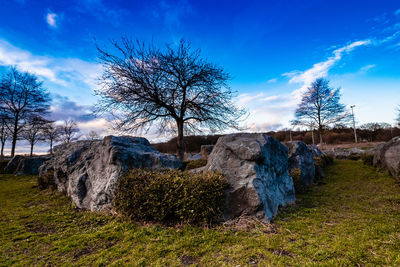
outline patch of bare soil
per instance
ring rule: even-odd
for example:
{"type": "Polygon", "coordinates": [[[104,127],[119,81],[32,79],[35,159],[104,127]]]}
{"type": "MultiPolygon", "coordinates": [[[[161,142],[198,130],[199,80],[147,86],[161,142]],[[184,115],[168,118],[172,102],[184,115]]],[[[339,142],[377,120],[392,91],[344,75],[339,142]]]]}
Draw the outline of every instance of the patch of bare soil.
{"type": "Polygon", "coordinates": [[[229,229],[236,231],[244,231],[261,230],[265,233],[274,233],[278,232],[276,230],[277,226],[273,224],[265,223],[253,217],[249,216],[240,216],[240,217],[227,221],[223,223],[223,226],[229,229]]]}

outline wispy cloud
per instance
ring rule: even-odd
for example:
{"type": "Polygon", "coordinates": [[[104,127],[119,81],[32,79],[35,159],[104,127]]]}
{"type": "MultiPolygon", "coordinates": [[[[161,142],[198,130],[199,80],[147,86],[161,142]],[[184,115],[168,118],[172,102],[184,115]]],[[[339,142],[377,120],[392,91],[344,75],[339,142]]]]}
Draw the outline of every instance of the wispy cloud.
{"type": "Polygon", "coordinates": [[[343,56],[358,47],[363,46],[370,45],[372,40],[366,39],[368,40],[356,41],[351,43],[347,45],[337,49],[333,51],[332,55],[327,60],[320,62],[314,64],[311,68],[304,71],[294,71],[287,73],[285,73],[282,75],[290,78],[289,83],[302,83],[306,87],[310,85],[315,79],[322,77],[326,77],[330,69],[337,63],[341,60],[343,56]]]}
{"type": "Polygon", "coordinates": [[[400,9],[399,9],[395,11],[394,14],[396,15],[400,15],[400,9]]]}
{"type": "Polygon", "coordinates": [[[181,0],[176,2],[164,0],[159,2],[159,6],[155,9],[152,10],[152,14],[154,18],[163,20],[166,27],[171,28],[180,26],[182,17],[188,14],[193,14],[193,8],[187,0],[181,0]]]}
{"type": "Polygon", "coordinates": [[[56,13],[48,12],[50,13],[47,13],[46,17],[46,21],[49,26],[53,28],[57,28],[57,17],[58,17],[56,13]]]}
{"type": "Polygon", "coordinates": [[[365,66],[364,65],[361,69],[360,67],[360,72],[363,73],[365,73],[372,69],[376,67],[376,65],[374,64],[370,64],[365,66]]]}

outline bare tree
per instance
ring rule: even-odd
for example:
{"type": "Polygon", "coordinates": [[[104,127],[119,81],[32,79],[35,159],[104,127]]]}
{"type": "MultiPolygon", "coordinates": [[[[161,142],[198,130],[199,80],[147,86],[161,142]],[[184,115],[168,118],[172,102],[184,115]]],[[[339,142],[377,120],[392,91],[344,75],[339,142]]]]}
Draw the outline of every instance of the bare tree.
{"type": "Polygon", "coordinates": [[[88,133],[88,136],[87,134],[88,139],[93,141],[94,140],[99,139],[99,135],[96,131],[92,130],[88,133]]]}
{"type": "Polygon", "coordinates": [[[346,110],[344,105],[340,103],[340,89],[335,89],[329,86],[329,81],[323,78],[320,78],[315,80],[307,90],[303,93],[301,102],[295,112],[295,119],[291,121],[292,125],[301,125],[305,126],[316,125],[319,135],[320,143],[322,143],[322,132],[324,128],[332,124],[348,121],[349,117],[349,113],[346,110]]]}
{"type": "Polygon", "coordinates": [[[25,72],[20,72],[14,66],[2,80],[0,86],[0,109],[7,114],[10,123],[8,124],[12,139],[11,156],[14,156],[15,152],[16,143],[20,133],[30,117],[42,117],[48,112],[50,99],[47,91],[43,88],[42,84],[35,75],[25,72]]]}
{"type": "Polygon", "coordinates": [[[136,131],[140,129],[148,130],[153,125],[157,126],[160,133],[170,128],[177,132],[177,153],[179,158],[183,159],[184,150],[183,133],[190,131],[194,132],[209,129],[213,131],[225,129],[229,127],[237,128],[239,120],[245,112],[236,108],[232,102],[233,93],[227,83],[230,77],[223,69],[207,61],[200,56],[200,50],[192,50],[189,44],[183,40],[175,47],[167,46],[162,50],[151,45],[147,46],[142,43],[123,38],[121,43],[113,42],[115,54],[98,47],[100,60],[105,68],[101,80],[104,87],[96,92],[101,98],[97,106],[97,113],[109,112],[114,116],[116,129],[124,131],[136,131]]]}
{"type": "Polygon", "coordinates": [[[56,126],[54,122],[47,122],[43,127],[42,133],[44,138],[44,139],[49,141],[50,149],[49,148],[50,154],[53,154],[53,143],[57,141],[58,141],[59,138],[61,133],[61,127],[57,126],[56,126]]]}
{"type": "Polygon", "coordinates": [[[34,118],[30,118],[21,132],[21,137],[29,142],[30,146],[30,157],[34,156],[33,155],[33,151],[34,145],[38,142],[43,140],[42,130],[47,121],[39,117],[32,117],[34,118]]]}
{"type": "Polygon", "coordinates": [[[8,140],[10,136],[10,132],[8,128],[8,122],[9,120],[8,115],[0,111],[0,133],[1,151],[0,156],[2,160],[4,157],[4,149],[6,141],[8,140]]]}
{"type": "Polygon", "coordinates": [[[400,105],[397,109],[398,113],[398,115],[396,119],[398,127],[399,125],[400,127],[400,105]]]}
{"type": "Polygon", "coordinates": [[[60,134],[61,140],[65,143],[70,143],[70,142],[78,139],[77,133],[79,132],[79,129],[76,122],[73,120],[66,120],[63,125],[60,126],[60,134]]]}

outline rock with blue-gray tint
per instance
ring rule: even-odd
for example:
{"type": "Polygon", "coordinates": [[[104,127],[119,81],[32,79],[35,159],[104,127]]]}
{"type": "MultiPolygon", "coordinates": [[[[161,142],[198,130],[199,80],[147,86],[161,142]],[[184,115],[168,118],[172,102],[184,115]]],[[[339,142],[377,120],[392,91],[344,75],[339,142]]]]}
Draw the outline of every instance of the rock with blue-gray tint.
{"type": "MultiPolygon", "coordinates": [[[[290,142],[286,142],[285,144],[288,149],[288,153],[289,159],[288,157],[289,172],[294,169],[298,169],[300,172],[300,184],[305,185],[309,185],[313,183],[315,178],[315,169],[313,155],[313,150],[307,146],[304,142],[298,141],[294,141],[290,142]]],[[[314,153],[318,153],[317,151],[314,153]]]]}
{"type": "Polygon", "coordinates": [[[35,175],[39,173],[39,167],[46,161],[50,159],[50,156],[47,155],[39,156],[26,157],[26,156],[17,155],[11,159],[5,168],[5,172],[8,173],[18,175],[35,175]]]}
{"type": "Polygon", "coordinates": [[[40,175],[42,176],[49,172],[54,175],[55,183],[59,191],[65,192],[70,196],[77,207],[97,211],[108,210],[111,206],[113,195],[113,191],[119,178],[127,171],[132,168],[138,168],[161,169],[168,168],[173,169],[181,167],[181,163],[174,155],[163,154],[158,151],[144,138],[125,136],[121,137],[113,136],[107,136],[103,140],[87,141],[79,141],[61,145],[54,148],[54,156],[48,161],[43,164],[40,169],[40,175]]]}
{"type": "Polygon", "coordinates": [[[292,178],[289,176],[288,167],[288,149],[278,141],[272,137],[264,134],[241,133],[228,135],[219,138],[211,153],[208,158],[204,171],[217,171],[222,173],[226,178],[230,186],[227,192],[227,207],[224,214],[224,220],[231,219],[243,215],[251,215],[269,222],[277,214],[279,207],[295,202],[295,192],[292,178]]]}

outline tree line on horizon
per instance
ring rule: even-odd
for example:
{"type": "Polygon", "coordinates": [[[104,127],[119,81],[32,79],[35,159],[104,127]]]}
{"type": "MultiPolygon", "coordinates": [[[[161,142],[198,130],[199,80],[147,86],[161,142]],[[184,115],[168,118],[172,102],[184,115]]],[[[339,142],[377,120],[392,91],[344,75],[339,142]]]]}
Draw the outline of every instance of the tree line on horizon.
{"type": "MultiPolygon", "coordinates": [[[[49,152],[53,154],[53,144],[56,142],[68,143],[77,139],[79,130],[75,121],[70,119],[66,120],[61,124],[57,124],[56,122],[49,119],[51,98],[46,88],[43,87],[43,82],[39,81],[38,77],[28,72],[19,71],[16,67],[10,67],[8,72],[0,78],[0,140],[1,144],[0,153],[1,158],[4,158],[4,148],[7,141],[11,141],[11,158],[15,155],[17,140],[26,140],[30,146],[30,157],[33,153],[34,145],[39,142],[49,142],[49,152]]],[[[98,138],[97,132],[91,131],[87,138],[98,138]]]]}

